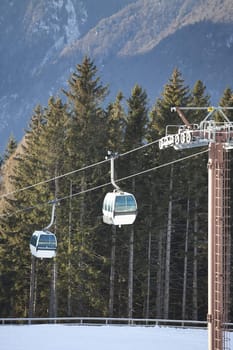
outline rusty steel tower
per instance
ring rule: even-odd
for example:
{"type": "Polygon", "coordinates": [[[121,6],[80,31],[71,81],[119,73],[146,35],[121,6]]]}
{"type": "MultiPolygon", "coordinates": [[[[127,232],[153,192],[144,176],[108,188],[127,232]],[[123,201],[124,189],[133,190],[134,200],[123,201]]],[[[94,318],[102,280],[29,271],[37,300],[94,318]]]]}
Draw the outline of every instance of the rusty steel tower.
{"type": "Polygon", "coordinates": [[[188,148],[208,146],[208,254],[208,312],[207,316],[208,328],[208,350],[230,350],[230,338],[227,329],[227,325],[229,314],[230,292],[230,252],[231,248],[230,233],[230,173],[229,150],[233,148],[233,122],[230,121],[224,112],[229,109],[233,110],[233,107],[173,107],[171,110],[178,113],[184,125],[175,126],[167,126],[166,131],[166,135],[160,139],[159,144],[160,149],[164,149],[168,147],[172,147],[177,150],[188,149],[188,148]],[[200,124],[190,124],[182,110],[203,110],[207,115],[200,124]]]}

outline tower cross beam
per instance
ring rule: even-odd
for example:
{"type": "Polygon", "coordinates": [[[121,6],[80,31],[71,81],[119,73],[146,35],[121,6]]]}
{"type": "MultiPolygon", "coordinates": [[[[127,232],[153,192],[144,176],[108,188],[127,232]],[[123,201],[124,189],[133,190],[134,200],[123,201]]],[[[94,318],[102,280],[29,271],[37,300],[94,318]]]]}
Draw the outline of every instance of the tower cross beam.
{"type": "Polygon", "coordinates": [[[166,135],[159,140],[159,148],[164,149],[170,147],[174,147],[174,149],[178,150],[190,148],[207,146],[211,142],[223,143],[225,149],[229,149],[233,148],[233,124],[225,114],[224,110],[233,110],[233,107],[172,107],[171,110],[172,112],[176,111],[185,125],[168,125],[166,128],[166,135]],[[200,124],[191,124],[186,117],[182,111],[187,109],[196,110],[206,110],[208,113],[206,117],[202,120],[200,124]],[[220,115],[222,120],[220,121],[215,121],[214,116],[217,112],[220,115]],[[172,132],[168,132],[171,130],[172,128],[172,132]]]}

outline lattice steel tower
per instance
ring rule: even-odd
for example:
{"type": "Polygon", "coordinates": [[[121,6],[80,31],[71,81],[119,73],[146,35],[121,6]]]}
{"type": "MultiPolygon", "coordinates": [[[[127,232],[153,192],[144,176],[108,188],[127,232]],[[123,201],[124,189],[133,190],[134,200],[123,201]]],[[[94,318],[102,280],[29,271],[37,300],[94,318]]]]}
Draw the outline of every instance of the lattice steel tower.
{"type": "Polygon", "coordinates": [[[230,173],[229,150],[233,148],[233,123],[225,115],[224,110],[230,109],[233,110],[231,107],[204,107],[200,108],[192,107],[173,107],[172,110],[177,112],[184,123],[184,125],[177,126],[177,133],[169,133],[170,125],[166,129],[166,136],[161,139],[159,143],[160,149],[172,147],[177,150],[182,149],[204,146],[209,146],[208,173],[208,313],[207,317],[208,327],[208,350],[230,350],[230,338],[227,330],[230,296],[230,252],[231,248],[230,233],[230,173]],[[189,109],[203,110],[208,113],[205,119],[199,124],[190,124],[183,113],[183,110],[191,110],[189,109]],[[217,112],[221,121],[217,122],[214,117],[217,112]]]}

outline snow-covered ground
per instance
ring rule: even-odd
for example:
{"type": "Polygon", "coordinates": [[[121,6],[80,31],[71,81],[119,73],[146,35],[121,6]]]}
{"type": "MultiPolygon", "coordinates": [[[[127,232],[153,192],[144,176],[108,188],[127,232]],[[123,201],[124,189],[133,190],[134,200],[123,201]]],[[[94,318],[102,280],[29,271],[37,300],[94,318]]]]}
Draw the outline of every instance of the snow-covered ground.
{"type": "MultiPolygon", "coordinates": [[[[3,350],[144,350],[181,350],[185,349],[192,350],[206,350],[208,347],[208,334],[207,330],[195,329],[178,329],[166,327],[118,326],[102,326],[58,325],[2,325],[0,328],[0,349],[3,350]]],[[[230,341],[232,345],[233,337],[230,341]]]]}

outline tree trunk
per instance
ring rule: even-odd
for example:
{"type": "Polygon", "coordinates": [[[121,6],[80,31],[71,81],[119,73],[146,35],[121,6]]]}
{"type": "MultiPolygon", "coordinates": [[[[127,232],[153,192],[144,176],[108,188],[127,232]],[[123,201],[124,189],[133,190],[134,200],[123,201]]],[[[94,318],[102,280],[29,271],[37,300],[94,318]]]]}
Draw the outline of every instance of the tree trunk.
{"type": "Polygon", "coordinates": [[[30,285],[30,289],[29,302],[29,306],[28,317],[31,318],[34,316],[35,306],[35,284],[36,280],[35,278],[36,274],[35,267],[36,261],[35,256],[32,255],[31,258],[31,268],[30,285]]]}
{"type": "Polygon", "coordinates": [[[69,211],[69,218],[68,237],[68,287],[67,304],[67,308],[68,316],[71,316],[72,314],[72,310],[71,301],[72,297],[71,286],[71,242],[72,224],[72,181],[70,181],[70,192],[69,211]]]}
{"type": "Polygon", "coordinates": [[[147,285],[146,302],[145,313],[145,317],[148,318],[150,317],[150,300],[151,280],[151,272],[152,256],[151,258],[152,252],[152,228],[153,208],[153,204],[154,186],[153,181],[151,181],[150,201],[150,203],[148,215],[148,228],[149,232],[148,237],[148,245],[147,264],[147,285]]]}
{"type": "Polygon", "coordinates": [[[183,287],[182,306],[182,320],[185,320],[186,318],[186,305],[187,287],[187,275],[188,257],[188,249],[189,231],[189,219],[190,205],[190,201],[188,197],[187,202],[187,211],[186,226],[185,243],[184,262],[183,282],[183,287]]]}
{"type": "Polygon", "coordinates": [[[56,290],[57,272],[57,267],[56,258],[54,258],[53,262],[52,260],[51,278],[50,295],[50,302],[49,313],[49,317],[56,317],[57,315],[57,305],[56,290]]]}
{"type": "MultiPolygon", "coordinates": [[[[57,293],[56,289],[57,279],[57,265],[56,258],[54,258],[51,267],[51,274],[50,293],[49,313],[50,318],[51,317],[56,317],[57,315],[57,293]]],[[[55,179],[55,199],[59,198],[58,197],[59,189],[58,183],[58,179],[55,179]]],[[[54,232],[56,236],[57,234],[57,229],[56,216],[56,212],[55,210],[54,223],[54,232]]],[[[56,177],[58,172],[57,170],[58,166],[56,166],[55,175],[56,177]]]]}
{"type": "Polygon", "coordinates": [[[133,314],[133,271],[134,253],[134,228],[133,225],[130,231],[129,250],[129,260],[128,285],[128,318],[132,318],[133,314]]]}
{"type": "MultiPolygon", "coordinates": [[[[85,297],[85,282],[85,273],[84,254],[83,252],[85,244],[85,235],[84,231],[85,225],[85,194],[83,194],[80,199],[80,207],[79,226],[78,231],[79,229],[79,237],[80,235],[79,241],[78,262],[79,269],[78,274],[79,276],[76,287],[78,291],[77,300],[78,300],[77,311],[78,315],[83,315],[85,311],[85,305],[84,301],[85,297]]],[[[84,174],[81,179],[81,191],[84,191],[86,189],[86,185],[85,174],[84,174]]]]}
{"type": "MultiPolygon", "coordinates": [[[[134,226],[132,225],[130,230],[129,249],[129,261],[128,280],[128,318],[132,318],[133,316],[133,275],[134,255],[134,226]]],[[[133,193],[135,190],[135,179],[133,179],[133,183],[132,185],[133,193]]]]}
{"type": "Polygon", "coordinates": [[[114,303],[115,277],[115,273],[116,255],[116,226],[114,225],[112,225],[112,238],[111,257],[111,263],[110,278],[110,282],[109,301],[109,317],[113,317],[114,303]]]}
{"type": "Polygon", "coordinates": [[[164,270],[163,257],[163,231],[161,230],[159,231],[158,246],[158,257],[157,264],[156,283],[156,318],[161,318],[162,316],[162,305],[161,300],[162,302],[163,289],[163,285],[162,278],[164,270]]]}
{"type": "Polygon", "coordinates": [[[170,268],[171,248],[171,242],[172,222],[172,203],[173,177],[173,165],[171,165],[170,177],[169,190],[169,199],[168,212],[167,231],[166,250],[165,271],[165,283],[164,304],[164,318],[168,320],[169,312],[169,308],[170,288],[170,268]]]}
{"type": "Polygon", "coordinates": [[[147,275],[147,287],[146,304],[146,315],[145,315],[148,320],[150,313],[150,295],[151,277],[151,230],[149,231],[148,244],[148,259],[147,264],[148,262],[147,275]]]}
{"type": "Polygon", "coordinates": [[[197,265],[198,245],[197,235],[198,231],[198,200],[195,200],[195,204],[194,223],[194,234],[193,241],[194,239],[193,246],[193,320],[198,320],[198,294],[197,275],[197,265]]]}

